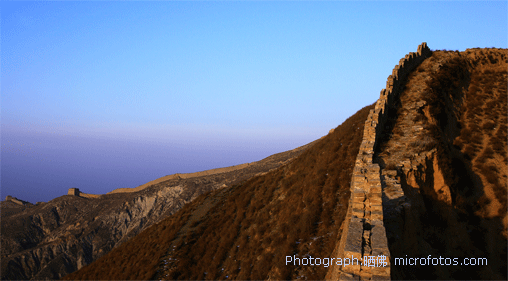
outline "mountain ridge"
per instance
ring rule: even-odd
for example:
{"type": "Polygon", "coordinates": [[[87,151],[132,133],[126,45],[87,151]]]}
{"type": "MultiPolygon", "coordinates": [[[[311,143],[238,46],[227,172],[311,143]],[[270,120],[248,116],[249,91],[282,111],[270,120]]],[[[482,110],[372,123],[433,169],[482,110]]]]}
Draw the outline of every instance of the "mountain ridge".
{"type": "MultiPolygon", "coordinates": [[[[402,59],[392,72],[378,102],[362,109],[299,154],[265,172],[251,173],[229,185],[186,197],[179,209],[159,220],[150,220],[155,213],[153,206],[162,202],[163,192],[182,193],[182,187],[163,188],[158,184],[134,193],[109,194],[106,198],[133,196],[125,206],[136,209],[138,231],[106,254],[96,255],[93,262],[81,261],[81,268],[63,279],[290,279],[316,279],[342,278],[359,280],[392,279],[506,279],[506,196],[507,128],[507,89],[508,49],[468,49],[464,51],[431,51],[423,44],[417,49],[428,58],[414,65],[410,61],[418,58],[411,53],[402,59]],[[449,266],[401,265],[404,255],[422,259],[439,256],[464,258],[485,257],[490,263],[475,267],[459,265],[449,266]],[[356,266],[342,266],[329,260],[345,257],[344,251],[361,261],[379,252],[387,257],[387,267],[373,268],[363,264],[356,266]],[[312,259],[322,261],[319,266],[302,263],[312,259]],[[152,192],[158,196],[139,196],[152,192]],[[295,262],[287,264],[288,255],[295,262]]],[[[129,212],[111,217],[115,221],[122,221],[130,217],[129,212]]],[[[173,181],[195,180],[194,187],[199,189],[206,181],[181,178],[173,181]]],[[[73,202],[92,199],[75,197],[73,202]]],[[[59,264],[65,264],[65,256],[60,256],[59,264]]],[[[207,177],[224,177],[219,173],[207,177]]]]}
{"type": "MultiPolygon", "coordinates": [[[[364,121],[372,105],[361,110],[292,161],[266,174],[251,178],[244,183],[202,195],[182,208],[178,213],[151,227],[125,244],[115,249],[95,263],[65,277],[69,279],[142,279],[164,278],[175,279],[223,279],[227,278],[249,279],[266,279],[262,272],[271,267],[265,267],[272,262],[272,255],[277,255],[277,265],[271,274],[271,278],[278,279],[288,273],[282,255],[285,249],[297,247],[304,249],[310,248],[317,253],[324,249],[334,249],[324,246],[335,241],[345,212],[342,208],[337,208],[337,203],[341,205],[347,204],[350,178],[361,137],[364,121]],[[324,226],[316,233],[315,226],[334,225],[334,232],[324,232],[324,226]],[[237,231],[248,231],[235,243],[237,231]],[[311,222],[317,217],[323,219],[323,223],[315,225],[311,222]],[[289,201],[296,209],[281,207],[289,201]],[[293,242],[299,239],[300,234],[305,234],[305,239],[296,244],[293,242]],[[223,261],[229,264],[222,271],[219,266],[223,261]],[[270,229],[268,239],[262,239],[265,232],[270,229]],[[235,216],[235,210],[246,209],[235,216]],[[298,189],[291,191],[294,184],[299,185],[298,189]],[[213,256],[217,257],[213,263],[208,262],[213,256]],[[247,253],[255,253],[255,258],[249,257],[247,253]],[[116,268],[107,272],[101,271],[107,268],[116,268]],[[336,219],[330,221],[331,213],[336,219]],[[314,202],[323,198],[323,203],[314,202]],[[193,255],[185,255],[188,250],[193,255]],[[280,217],[276,213],[284,218],[273,220],[280,217]],[[135,267],[128,266],[131,262],[135,267]],[[328,153],[322,153],[324,148],[328,153]],[[319,238],[313,240],[314,235],[319,238]]],[[[302,267],[302,274],[316,276],[321,274],[302,267]]],[[[321,272],[326,268],[316,269],[321,272]]]]}
{"type": "Polygon", "coordinates": [[[173,213],[204,192],[222,188],[245,180],[254,175],[267,172],[301,153],[315,142],[312,142],[291,150],[275,154],[245,166],[241,169],[217,169],[189,174],[195,177],[182,177],[159,181],[135,192],[94,195],[83,193],[78,190],[69,190],[69,195],[64,195],[47,202],[35,204],[20,204],[11,197],[1,202],[2,228],[2,279],[57,279],[88,264],[139,233],[143,229],[173,213]]]}
{"type": "MultiPolygon", "coordinates": [[[[469,49],[463,52],[435,51],[415,69],[400,79],[399,96],[394,96],[383,112],[386,124],[376,127],[380,136],[365,136],[364,125],[378,120],[368,117],[370,112],[380,112],[372,104],[351,117],[357,120],[352,123],[347,120],[330,134],[296,159],[264,176],[252,178],[243,184],[204,195],[184,207],[176,214],[149,229],[96,262],[70,275],[65,279],[286,279],[323,279],[334,272],[341,278],[360,280],[373,280],[381,278],[404,279],[506,279],[506,246],[506,228],[501,221],[506,219],[506,212],[496,213],[493,218],[480,216],[481,211],[490,207],[492,202],[506,202],[506,178],[499,160],[491,161],[492,157],[506,160],[506,81],[507,49],[469,49]],[[389,248],[389,275],[366,265],[341,268],[303,264],[287,264],[287,255],[298,261],[341,256],[331,252],[343,238],[348,246],[347,210],[353,210],[354,245],[359,260],[374,254],[377,234],[385,235],[384,249],[389,248]],[[354,166],[357,161],[363,161],[368,154],[377,164],[378,169],[359,171],[369,185],[369,173],[379,178],[374,188],[380,184],[382,192],[382,221],[385,231],[369,223],[368,216],[380,215],[378,199],[369,195],[357,197],[349,191],[357,187],[354,166]],[[412,267],[399,263],[411,252],[411,258],[449,257],[468,258],[487,256],[490,263],[476,267],[458,266],[429,267],[420,265],[412,267]],[[466,100],[475,99],[474,82],[464,71],[478,72],[485,81],[478,86],[481,95],[494,110],[475,113],[476,108],[466,100]],[[468,118],[479,122],[481,130],[495,130],[486,134],[489,140],[475,139],[477,134],[449,134],[459,128],[474,131],[468,118]],[[461,169],[470,165],[481,185],[462,185],[468,181],[461,169]],[[341,164],[349,168],[347,181],[339,185],[337,168],[341,164]],[[342,155],[340,137],[358,136],[349,143],[348,156],[342,155]],[[481,199],[481,192],[494,187],[495,200],[481,199]],[[457,66],[455,60],[441,59],[443,55],[464,57],[465,66],[457,66]],[[339,132],[346,127],[353,130],[349,133],[339,132]],[[459,155],[454,146],[468,157],[459,155]],[[479,150],[485,159],[476,157],[479,150]],[[358,154],[363,147],[367,153],[358,154]],[[501,126],[491,125],[497,120],[501,126]],[[473,116],[484,116],[479,121],[473,116]],[[479,235],[485,229],[487,236],[479,235]]],[[[400,68],[396,66],[386,86],[392,86],[396,83],[400,68]]]]}

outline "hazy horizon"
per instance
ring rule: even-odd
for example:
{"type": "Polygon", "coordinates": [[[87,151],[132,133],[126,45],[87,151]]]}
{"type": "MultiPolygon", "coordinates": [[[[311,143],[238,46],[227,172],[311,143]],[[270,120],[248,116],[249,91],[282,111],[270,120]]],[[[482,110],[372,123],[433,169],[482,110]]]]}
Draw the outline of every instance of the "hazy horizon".
{"type": "Polygon", "coordinates": [[[193,172],[256,161],[273,154],[292,149],[318,139],[360,109],[376,101],[394,67],[405,54],[415,51],[420,43],[427,42],[431,49],[463,50],[478,47],[508,48],[507,1],[479,2],[466,1],[422,2],[417,1],[373,2],[364,1],[308,2],[179,2],[11,2],[1,1],[1,200],[8,194],[32,202],[49,200],[67,193],[68,188],[76,187],[86,193],[103,194],[117,188],[135,187],[168,174],[193,172]]]}

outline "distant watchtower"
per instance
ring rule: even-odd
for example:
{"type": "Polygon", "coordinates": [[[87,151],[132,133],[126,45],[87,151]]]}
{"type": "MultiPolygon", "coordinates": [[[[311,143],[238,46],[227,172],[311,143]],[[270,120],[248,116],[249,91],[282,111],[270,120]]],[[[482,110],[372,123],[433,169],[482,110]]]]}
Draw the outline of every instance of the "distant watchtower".
{"type": "Polygon", "coordinates": [[[68,195],[79,196],[80,194],[80,192],[78,188],[70,188],[68,191],[68,195]]]}

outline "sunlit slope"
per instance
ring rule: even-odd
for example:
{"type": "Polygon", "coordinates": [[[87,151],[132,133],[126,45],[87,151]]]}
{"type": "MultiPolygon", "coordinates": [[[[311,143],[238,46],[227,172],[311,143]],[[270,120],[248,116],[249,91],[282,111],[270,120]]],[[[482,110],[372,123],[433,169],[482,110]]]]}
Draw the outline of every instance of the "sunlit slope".
{"type": "Polygon", "coordinates": [[[242,184],[203,195],[167,219],[149,228],[100,259],[76,272],[65,277],[67,279],[255,279],[294,279],[303,275],[310,279],[323,279],[328,268],[324,266],[319,267],[286,265],[285,256],[290,255],[320,257],[330,257],[340,234],[340,227],[347,211],[351,174],[362,137],[364,122],[372,105],[362,109],[290,163],[264,175],[252,178],[242,184]]]}

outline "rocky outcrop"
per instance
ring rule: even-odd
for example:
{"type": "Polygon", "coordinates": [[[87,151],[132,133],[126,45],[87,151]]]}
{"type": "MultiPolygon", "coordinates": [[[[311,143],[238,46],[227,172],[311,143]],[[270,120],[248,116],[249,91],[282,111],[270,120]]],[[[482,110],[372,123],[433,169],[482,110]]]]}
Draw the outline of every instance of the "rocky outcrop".
{"type": "Polygon", "coordinates": [[[200,179],[192,182],[172,181],[153,186],[143,192],[123,194],[104,195],[100,198],[92,199],[76,196],[62,196],[40,206],[35,206],[14,216],[2,218],[2,279],[58,279],[92,262],[141,231],[176,211],[202,193],[219,187],[223,184],[209,179],[200,179]]]}
{"type": "Polygon", "coordinates": [[[363,138],[355,165],[351,182],[351,198],[349,204],[347,216],[343,223],[343,232],[334,254],[335,258],[341,259],[341,266],[336,263],[331,266],[327,274],[326,279],[334,280],[339,279],[363,280],[378,279],[390,279],[390,254],[383,217],[385,206],[398,202],[404,195],[399,185],[392,185],[387,189],[380,175],[393,172],[381,170],[379,164],[373,161],[374,152],[379,142],[380,134],[383,130],[388,119],[387,108],[393,105],[394,101],[402,90],[408,74],[413,70],[424,60],[432,54],[426,43],[421,43],[416,53],[410,53],[400,60],[387,80],[387,87],[381,91],[380,97],[365,123],[363,138]]]}

